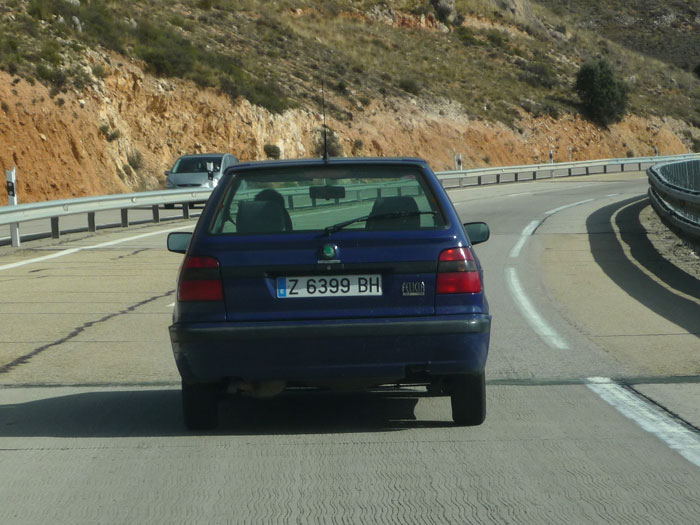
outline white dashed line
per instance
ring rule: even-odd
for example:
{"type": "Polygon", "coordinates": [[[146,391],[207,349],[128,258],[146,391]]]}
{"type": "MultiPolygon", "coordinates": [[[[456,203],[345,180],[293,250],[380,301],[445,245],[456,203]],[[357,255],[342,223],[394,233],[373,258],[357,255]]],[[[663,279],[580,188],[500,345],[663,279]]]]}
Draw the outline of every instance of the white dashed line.
{"type": "Polygon", "coordinates": [[[700,467],[700,436],[672,417],[659,407],[640,396],[607,378],[594,377],[588,379],[587,387],[616,409],[622,414],[636,423],[644,430],[655,435],[683,457],[695,465],[700,467]]]}
{"type": "Polygon", "coordinates": [[[562,206],[546,212],[544,213],[548,216],[564,210],[573,207],[578,206],[582,204],[588,203],[593,201],[595,199],[589,199],[585,200],[566,205],[562,206]]]}
{"type": "Polygon", "coordinates": [[[527,321],[540,338],[553,348],[563,350],[569,349],[569,345],[539,314],[525,293],[522,287],[515,268],[506,268],[505,270],[507,283],[518,307],[527,321]]]}
{"type": "Polygon", "coordinates": [[[101,243],[94,245],[67,249],[52,254],[0,266],[0,271],[11,269],[44,261],[72,254],[81,251],[104,248],[118,244],[148,237],[192,228],[192,225],[182,227],[174,228],[147,233],[125,238],[101,243]]]}
{"type": "Polygon", "coordinates": [[[519,257],[521,251],[528,239],[542,223],[544,219],[533,221],[523,230],[519,239],[515,246],[511,250],[508,257],[515,258],[519,257]]]}

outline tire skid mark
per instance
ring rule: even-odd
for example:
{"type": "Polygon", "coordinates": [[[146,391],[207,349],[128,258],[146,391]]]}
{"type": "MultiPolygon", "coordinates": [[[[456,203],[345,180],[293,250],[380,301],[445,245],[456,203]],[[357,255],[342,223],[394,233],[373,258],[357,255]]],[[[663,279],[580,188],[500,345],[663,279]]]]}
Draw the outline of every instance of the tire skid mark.
{"type": "Polygon", "coordinates": [[[17,367],[27,363],[33,358],[47,350],[70,341],[78,336],[93,326],[103,323],[122,315],[130,313],[145,305],[166,297],[172,296],[176,290],[171,290],[163,294],[151,297],[132,305],[127,308],[115,313],[110,314],[96,320],[87,322],[76,328],[65,337],[56,341],[43,345],[24,355],[19,357],[8,363],[0,367],[0,374],[7,373],[17,367]]]}

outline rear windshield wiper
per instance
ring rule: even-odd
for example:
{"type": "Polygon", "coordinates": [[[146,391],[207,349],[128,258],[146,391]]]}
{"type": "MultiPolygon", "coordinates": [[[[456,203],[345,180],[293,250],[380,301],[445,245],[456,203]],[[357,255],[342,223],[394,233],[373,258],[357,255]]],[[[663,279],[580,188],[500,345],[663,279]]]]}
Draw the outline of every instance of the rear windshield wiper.
{"type": "Polygon", "coordinates": [[[411,217],[426,214],[435,215],[439,212],[433,211],[399,211],[395,212],[391,212],[374,215],[367,215],[348,220],[329,226],[324,229],[326,236],[341,230],[350,225],[360,222],[364,222],[371,218],[372,220],[379,219],[389,219],[396,218],[411,217]]]}

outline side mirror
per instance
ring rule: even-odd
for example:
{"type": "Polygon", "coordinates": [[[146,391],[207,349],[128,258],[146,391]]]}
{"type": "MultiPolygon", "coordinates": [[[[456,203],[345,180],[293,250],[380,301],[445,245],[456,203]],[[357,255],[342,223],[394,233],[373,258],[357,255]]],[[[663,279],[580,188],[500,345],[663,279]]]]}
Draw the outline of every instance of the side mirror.
{"type": "Polygon", "coordinates": [[[169,171],[171,170],[166,170],[165,169],[164,174],[166,177],[169,176],[171,172],[169,171]]]}
{"type": "Polygon", "coordinates": [[[478,244],[484,242],[488,240],[490,236],[490,232],[489,228],[487,224],[483,222],[473,222],[471,223],[466,223],[463,225],[467,234],[472,245],[478,244]]]}
{"type": "Polygon", "coordinates": [[[188,247],[192,236],[192,232],[172,232],[168,235],[167,242],[167,249],[172,252],[177,253],[186,253],[188,247]]]}

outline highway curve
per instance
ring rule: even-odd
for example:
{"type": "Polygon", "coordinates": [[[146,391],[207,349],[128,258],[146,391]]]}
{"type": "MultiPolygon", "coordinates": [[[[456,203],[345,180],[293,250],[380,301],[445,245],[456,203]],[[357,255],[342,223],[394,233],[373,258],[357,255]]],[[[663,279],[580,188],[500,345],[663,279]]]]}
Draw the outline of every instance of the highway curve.
{"type": "Polygon", "coordinates": [[[449,398],[427,398],[420,389],[380,390],[364,393],[296,393],[269,400],[231,400],[221,404],[221,429],[204,435],[185,431],[181,420],[178,377],[169,348],[168,331],[180,256],[164,251],[166,231],[194,226],[185,221],[66,236],[58,244],[46,241],[27,242],[21,251],[0,247],[0,314],[4,323],[0,339],[0,523],[499,523],[697,523],[700,512],[700,384],[700,286],[697,280],[666,262],[648,241],[641,220],[648,211],[644,173],[622,173],[463,189],[450,193],[464,221],[487,220],[493,238],[475,248],[486,271],[486,288],[495,320],[487,374],[488,415],[484,426],[460,429],[451,424],[449,398]]]}

